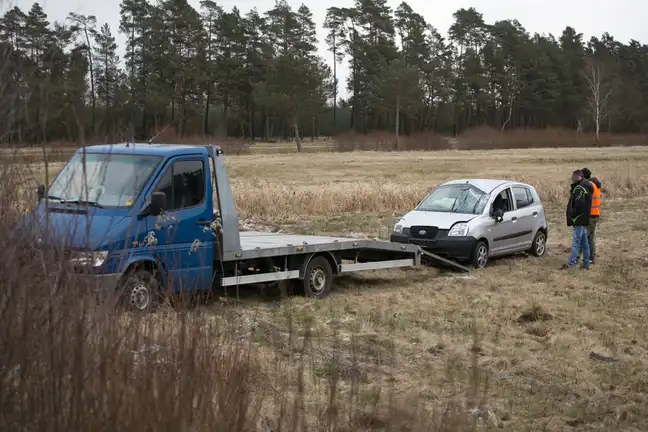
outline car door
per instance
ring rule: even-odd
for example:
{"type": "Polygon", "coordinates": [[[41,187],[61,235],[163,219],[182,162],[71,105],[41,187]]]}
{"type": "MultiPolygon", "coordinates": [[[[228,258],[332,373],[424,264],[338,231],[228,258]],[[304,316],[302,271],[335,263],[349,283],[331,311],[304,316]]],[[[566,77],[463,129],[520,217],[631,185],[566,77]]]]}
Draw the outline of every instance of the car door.
{"type": "Polygon", "coordinates": [[[538,214],[537,209],[534,214],[533,200],[528,198],[532,195],[527,186],[520,185],[515,185],[511,188],[514,200],[515,208],[513,215],[516,219],[514,222],[514,230],[511,234],[513,237],[512,247],[516,250],[524,251],[530,247],[533,240],[534,233],[534,227],[538,214]]]}
{"type": "Polygon", "coordinates": [[[212,195],[205,192],[210,190],[207,161],[203,156],[172,158],[152,192],[164,192],[167,198],[167,209],[161,216],[149,216],[147,225],[153,246],[151,250],[156,259],[162,262],[167,272],[169,285],[173,292],[204,290],[210,287],[213,274],[213,234],[206,229],[213,218],[212,195]]]}
{"type": "Polygon", "coordinates": [[[494,195],[489,206],[489,213],[492,214],[494,202],[499,194],[504,202],[504,211],[503,220],[499,223],[492,217],[487,227],[486,231],[488,235],[487,238],[490,245],[490,252],[495,255],[504,254],[513,249],[514,239],[510,234],[516,230],[516,218],[514,214],[514,208],[512,195],[510,187],[506,187],[494,195]]]}

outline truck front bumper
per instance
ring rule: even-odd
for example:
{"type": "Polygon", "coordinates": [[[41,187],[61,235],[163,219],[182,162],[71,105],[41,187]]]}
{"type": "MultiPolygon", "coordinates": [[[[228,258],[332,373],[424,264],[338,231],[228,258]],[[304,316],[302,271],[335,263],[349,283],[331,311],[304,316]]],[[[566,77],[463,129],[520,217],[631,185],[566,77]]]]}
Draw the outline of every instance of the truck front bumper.
{"type": "Polygon", "coordinates": [[[470,261],[477,239],[469,236],[465,237],[456,237],[444,236],[433,240],[419,239],[414,239],[400,233],[392,233],[390,237],[390,241],[396,243],[414,244],[431,253],[450,259],[458,261],[470,261]]]}

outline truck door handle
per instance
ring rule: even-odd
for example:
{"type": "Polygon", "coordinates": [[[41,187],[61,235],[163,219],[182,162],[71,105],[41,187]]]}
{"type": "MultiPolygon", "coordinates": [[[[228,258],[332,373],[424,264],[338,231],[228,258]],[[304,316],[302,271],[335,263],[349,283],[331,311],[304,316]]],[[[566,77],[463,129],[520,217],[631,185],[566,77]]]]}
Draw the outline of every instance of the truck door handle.
{"type": "Polygon", "coordinates": [[[516,221],[518,218],[514,216],[510,219],[513,221],[516,221]]]}
{"type": "Polygon", "coordinates": [[[202,219],[200,219],[196,221],[197,226],[198,225],[202,225],[202,226],[206,225],[210,225],[211,221],[202,219]]]}
{"type": "Polygon", "coordinates": [[[533,216],[537,216],[538,214],[537,210],[536,212],[535,210],[533,213],[533,216]]]}

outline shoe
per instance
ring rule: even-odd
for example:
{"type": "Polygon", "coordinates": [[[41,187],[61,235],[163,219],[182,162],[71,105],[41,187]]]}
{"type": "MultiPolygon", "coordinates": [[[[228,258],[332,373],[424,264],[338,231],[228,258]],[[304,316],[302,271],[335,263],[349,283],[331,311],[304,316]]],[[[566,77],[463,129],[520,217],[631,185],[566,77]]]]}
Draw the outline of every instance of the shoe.
{"type": "Polygon", "coordinates": [[[595,263],[595,259],[590,259],[589,261],[590,265],[596,264],[595,263]]]}

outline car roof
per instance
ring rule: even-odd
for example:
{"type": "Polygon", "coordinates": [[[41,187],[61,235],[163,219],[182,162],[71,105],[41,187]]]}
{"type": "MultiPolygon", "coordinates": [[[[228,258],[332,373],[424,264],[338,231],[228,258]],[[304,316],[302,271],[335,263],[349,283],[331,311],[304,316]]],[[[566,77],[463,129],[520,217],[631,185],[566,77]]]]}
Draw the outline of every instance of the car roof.
{"type": "MultiPolygon", "coordinates": [[[[208,151],[204,145],[163,144],[133,143],[120,143],[118,144],[105,144],[89,146],[85,147],[85,151],[89,153],[114,154],[146,155],[163,156],[171,156],[181,154],[195,153],[204,154],[208,151]]],[[[84,148],[80,148],[76,152],[82,152],[84,148]]]]}
{"type": "Polygon", "coordinates": [[[501,186],[508,184],[517,184],[529,186],[523,183],[510,180],[498,179],[457,179],[459,180],[454,180],[443,183],[444,185],[457,184],[469,184],[476,187],[481,190],[487,193],[491,192],[495,189],[501,186]]]}

